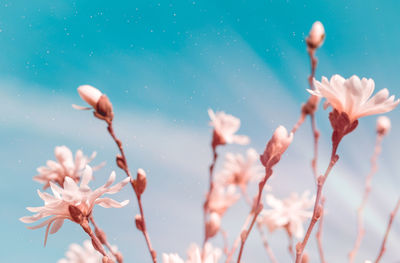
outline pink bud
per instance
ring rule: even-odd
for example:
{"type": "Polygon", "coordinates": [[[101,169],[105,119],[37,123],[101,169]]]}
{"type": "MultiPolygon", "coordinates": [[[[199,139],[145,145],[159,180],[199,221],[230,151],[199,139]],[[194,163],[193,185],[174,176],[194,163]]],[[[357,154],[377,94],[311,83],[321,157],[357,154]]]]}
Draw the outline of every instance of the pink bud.
{"type": "Polygon", "coordinates": [[[133,181],[133,183],[135,190],[138,195],[142,195],[146,188],[147,184],[147,180],[145,171],[143,169],[139,168],[137,172],[137,176],[136,180],[133,181]]]}
{"type": "Polygon", "coordinates": [[[88,85],[83,85],[78,87],[78,92],[81,98],[94,108],[96,108],[96,105],[102,95],[102,93],[97,89],[92,86],[88,85]]]}
{"type": "Polygon", "coordinates": [[[391,127],[391,123],[390,119],[386,116],[380,116],[377,120],[377,133],[381,135],[385,135],[390,131],[391,127]]]}
{"type": "Polygon", "coordinates": [[[143,219],[141,215],[137,214],[135,217],[135,222],[137,229],[143,232],[145,228],[144,227],[144,223],[143,219]]]}
{"type": "Polygon", "coordinates": [[[216,213],[214,212],[212,213],[211,213],[209,221],[206,224],[206,237],[207,239],[212,237],[215,236],[218,232],[220,228],[221,220],[220,216],[216,213]]]}
{"type": "Polygon", "coordinates": [[[309,256],[305,251],[302,257],[301,263],[309,263],[310,259],[309,261],[309,256]]]}
{"type": "Polygon", "coordinates": [[[292,141],[293,139],[293,133],[288,134],[288,133],[285,127],[281,126],[279,126],[275,131],[272,137],[267,144],[266,148],[264,152],[260,157],[262,163],[265,167],[274,165],[275,164],[280,160],[281,156],[286,150],[292,141]]]}
{"type": "Polygon", "coordinates": [[[316,21],[312,26],[312,27],[306,40],[307,44],[310,49],[314,49],[318,48],[323,44],[325,37],[325,32],[324,27],[322,23],[318,21],[316,21]]]}

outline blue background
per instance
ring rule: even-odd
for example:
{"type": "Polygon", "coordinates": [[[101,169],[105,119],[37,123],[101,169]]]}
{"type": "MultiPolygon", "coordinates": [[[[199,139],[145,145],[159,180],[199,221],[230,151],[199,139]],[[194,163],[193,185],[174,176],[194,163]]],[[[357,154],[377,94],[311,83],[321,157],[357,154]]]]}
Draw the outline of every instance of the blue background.
{"type": "MultiPolygon", "coordinates": [[[[1,262],[55,262],[63,256],[70,243],[81,243],[86,237],[78,226],[68,221],[58,233],[49,237],[47,247],[43,247],[44,229],[29,231],[17,218],[30,214],[24,207],[43,205],[35,191],[42,186],[30,180],[36,173],[35,169],[54,157],[53,150],[56,145],[66,145],[74,151],[81,148],[88,156],[93,150],[99,153],[94,163],[107,162],[107,166],[97,173],[94,187],[102,184],[113,169],[117,149],[107,134],[104,123],[94,119],[90,113],[73,110],[71,104],[83,104],[75,89],[82,84],[94,85],[108,95],[114,106],[116,132],[125,145],[130,166],[133,170],[142,167],[147,171],[149,184],[143,199],[150,235],[161,260],[161,252],[178,252],[183,258],[190,242],[202,242],[202,202],[207,185],[207,168],[211,159],[210,147],[211,130],[208,126],[207,109],[223,110],[240,118],[242,122],[240,133],[251,136],[251,145],[260,153],[276,127],[281,124],[291,129],[298,117],[300,106],[309,97],[306,91],[309,63],[304,40],[313,22],[320,19],[326,28],[326,41],[317,54],[319,59],[317,77],[338,74],[348,77],[354,74],[374,78],[377,89],[388,88],[392,94],[399,95],[400,43],[399,15],[400,3],[393,1],[197,1],[35,1],[0,1],[0,157],[1,163],[0,206],[1,262]]],[[[358,129],[344,139],[339,152],[341,158],[327,182],[327,213],[323,240],[328,262],[344,261],[355,239],[355,209],[359,203],[375,141],[375,116],[361,119],[358,129]]],[[[400,128],[398,110],[389,114],[393,122],[393,131],[385,140],[365,220],[367,232],[357,260],[375,259],[389,215],[399,195],[398,132],[400,128]]],[[[116,200],[131,199],[131,204],[121,209],[96,208],[94,213],[100,226],[105,229],[111,243],[118,246],[128,262],[150,262],[143,238],[135,228],[133,219],[138,210],[130,188],[115,196],[116,200]]],[[[312,139],[309,125],[306,121],[280,164],[276,168],[271,182],[272,192],[282,198],[294,191],[314,190],[310,164],[312,153],[312,139]]],[[[328,112],[321,109],[317,114],[321,135],[320,171],[328,164],[331,130],[327,117],[328,112]]],[[[242,200],[223,219],[224,228],[229,231],[231,241],[235,238],[248,212],[246,205],[242,200]]],[[[266,257],[258,235],[255,231],[250,237],[244,256],[245,262],[262,262],[266,257]]],[[[391,233],[385,261],[392,262],[400,259],[400,226],[398,218],[391,233]]],[[[288,262],[287,241],[284,231],[278,231],[268,237],[281,262],[288,262]]],[[[310,240],[309,250],[313,262],[318,260],[314,241],[310,240]]],[[[247,147],[227,146],[220,151],[246,152],[247,147]]],[[[221,247],[222,241],[218,236],[213,242],[221,247]]],[[[117,169],[118,179],[124,178],[123,173],[117,169]]]]}

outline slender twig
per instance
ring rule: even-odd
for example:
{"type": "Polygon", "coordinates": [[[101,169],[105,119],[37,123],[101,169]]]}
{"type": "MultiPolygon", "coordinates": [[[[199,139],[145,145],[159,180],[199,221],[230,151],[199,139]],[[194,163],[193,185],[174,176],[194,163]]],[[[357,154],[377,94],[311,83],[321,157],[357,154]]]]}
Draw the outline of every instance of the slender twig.
{"type": "Polygon", "coordinates": [[[322,244],[322,237],[323,225],[325,213],[324,207],[325,203],[325,198],[324,195],[321,199],[321,207],[322,209],[320,218],[318,224],[318,229],[316,235],[317,244],[321,262],[324,263],[326,262],[322,244]]]}
{"type": "Polygon", "coordinates": [[[104,250],[103,246],[97,236],[95,235],[90,227],[88,222],[86,218],[81,224],[80,224],[84,231],[88,234],[92,241],[93,247],[105,257],[107,257],[106,251],[104,250]]]}
{"type": "MultiPolygon", "coordinates": [[[[257,221],[257,223],[256,225],[263,243],[263,245],[272,263],[277,263],[276,257],[275,256],[268,242],[265,234],[262,228],[262,224],[261,226],[257,221]]],[[[250,208],[252,207],[252,203],[250,198],[247,193],[245,189],[241,188],[240,187],[242,195],[244,198],[246,202],[250,207],[250,208]]]]}
{"type": "Polygon", "coordinates": [[[328,166],[324,175],[320,176],[317,181],[317,192],[312,218],[311,220],[305,236],[302,242],[297,244],[296,249],[296,263],[300,263],[302,258],[302,254],[310,236],[314,226],[320,218],[322,212],[322,208],[320,204],[322,195],[322,190],[328,176],[333,167],[336,163],[339,157],[336,153],[338,146],[340,142],[343,137],[343,135],[333,140],[332,151],[330,161],[328,166]]]}
{"type": "Polygon", "coordinates": [[[223,250],[225,255],[228,256],[229,252],[229,248],[228,235],[226,231],[221,228],[220,227],[220,232],[223,239],[224,246],[223,250]]]}
{"type": "Polygon", "coordinates": [[[92,224],[95,230],[95,233],[97,237],[98,235],[96,234],[105,235],[101,237],[98,237],[101,243],[103,243],[108,249],[115,258],[116,259],[118,263],[122,263],[122,259],[118,253],[112,247],[108,241],[105,234],[103,230],[100,229],[94,219],[93,215],[89,215],[89,220],[92,224]]]}
{"type": "Polygon", "coordinates": [[[377,135],[375,147],[373,155],[371,159],[371,168],[370,172],[366,178],[365,183],[365,188],[362,200],[360,205],[357,210],[357,235],[354,246],[352,250],[349,254],[349,261],[350,263],[354,262],[355,258],[360,246],[365,233],[363,217],[363,213],[371,190],[371,185],[372,179],[378,168],[377,165],[377,159],[381,151],[381,146],[383,135],[379,133],[377,135]]]}
{"type": "Polygon", "coordinates": [[[296,123],[293,127],[291,131],[294,135],[295,134],[299,127],[304,123],[306,116],[306,114],[302,112],[297,122],[296,123]]]}
{"type": "Polygon", "coordinates": [[[244,224],[243,225],[238,236],[237,237],[234,242],[231,250],[229,253],[227,258],[225,262],[228,263],[230,263],[234,254],[235,251],[239,245],[241,238],[241,234],[245,231],[248,226],[253,215],[251,212],[247,217],[244,224]]]}
{"type": "Polygon", "coordinates": [[[386,230],[382,244],[377,258],[374,263],[378,263],[381,259],[386,249],[386,244],[388,237],[390,231],[394,220],[394,218],[399,209],[400,205],[400,198],[399,198],[393,211],[391,212],[388,225],[386,230]]]}
{"type": "Polygon", "coordinates": [[[109,133],[117,145],[119,149],[121,156],[122,160],[124,164],[123,167],[119,166],[126,174],[131,180],[131,185],[135,193],[139,207],[140,213],[142,220],[142,229],[139,229],[142,233],[144,237],[149,251],[152,259],[153,263],[157,263],[156,252],[153,248],[147,231],[143,208],[141,200],[141,195],[136,192],[134,184],[134,180],[128,167],[128,165],[124,150],[122,144],[121,140],[119,140],[116,136],[112,125],[112,121],[107,121],[108,126],[107,129],[109,133]]]}

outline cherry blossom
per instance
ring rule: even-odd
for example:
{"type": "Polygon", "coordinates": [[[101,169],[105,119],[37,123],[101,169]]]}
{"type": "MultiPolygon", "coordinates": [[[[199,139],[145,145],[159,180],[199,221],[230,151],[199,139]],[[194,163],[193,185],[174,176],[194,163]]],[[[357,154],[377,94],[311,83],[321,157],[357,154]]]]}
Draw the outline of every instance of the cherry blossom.
{"type": "Polygon", "coordinates": [[[260,179],[264,174],[263,168],[259,162],[259,155],[253,148],[249,148],[246,153],[246,158],[241,154],[227,153],[225,157],[225,161],[223,169],[216,176],[216,181],[224,185],[234,184],[240,187],[244,190],[246,189],[247,185],[250,181],[256,181],[260,179]]]}
{"type": "Polygon", "coordinates": [[[27,207],[27,210],[36,213],[32,216],[26,216],[19,219],[25,223],[33,223],[41,219],[48,217],[46,220],[35,226],[27,227],[30,229],[36,229],[46,226],[45,243],[46,243],[48,233],[54,234],[62,227],[65,218],[80,224],[91,214],[95,203],[106,208],[114,207],[115,208],[120,208],[128,204],[129,200],[126,200],[120,203],[110,198],[100,198],[104,194],[114,194],[120,191],[125,185],[129,183],[129,177],[111,187],[116,177],[115,172],[112,172],[107,182],[102,186],[93,191],[89,188],[88,184],[92,176],[92,170],[90,166],[86,166],[79,187],[74,180],[69,177],[65,177],[63,188],[59,187],[54,183],[50,181],[50,185],[53,195],[38,190],[38,195],[44,202],[44,206],[40,207],[27,207]]]}
{"type": "MultiPolygon", "coordinates": [[[[48,166],[42,166],[36,169],[39,174],[33,177],[34,180],[44,184],[44,190],[50,186],[50,182],[54,182],[62,186],[64,182],[65,177],[69,177],[75,181],[78,182],[86,165],[90,163],[96,156],[96,151],[89,157],[85,156],[81,150],[77,151],[74,159],[72,152],[68,147],[64,146],[56,146],[55,149],[55,154],[57,161],[50,160],[45,164],[48,166]]],[[[100,166],[93,169],[97,170],[100,166]]]]}
{"type": "Polygon", "coordinates": [[[400,103],[399,99],[395,100],[393,95],[389,97],[389,92],[386,88],[381,90],[372,97],[371,96],[374,90],[375,86],[373,79],[360,78],[354,75],[350,79],[345,79],[339,75],[333,75],[329,81],[326,77],[323,77],[321,82],[314,80],[315,90],[307,90],[312,94],[326,99],[325,108],[329,105],[333,107],[338,113],[345,113],[351,123],[362,117],[370,115],[386,113],[392,110],[400,103]]]}
{"type": "Polygon", "coordinates": [[[214,127],[213,143],[213,147],[220,145],[236,143],[237,144],[244,145],[248,144],[250,140],[247,136],[241,135],[237,135],[235,134],[240,127],[240,119],[237,118],[231,115],[227,114],[223,112],[218,112],[214,113],[213,110],[209,109],[208,112],[210,119],[211,119],[210,126],[214,127]]]}
{"type": "Polygon", "coordinates": [[[308,209],[313,207],[315,198],[309,198],[310,193],[306,190],[301,197],[296,193],[292,193],[288,198],[281,200],[276,198],[271,194],[266,195],[266,201],[267,205],[271,207],[271,209],[265,209],[260,213],[259,223],[260,223],[268,227],[271,232],[279,228],[285,228],[290,234],[296,236],[294,237],[301,238],[304,234],[304,230],[303,223],[312,216],[312,211],[308,209]]]}

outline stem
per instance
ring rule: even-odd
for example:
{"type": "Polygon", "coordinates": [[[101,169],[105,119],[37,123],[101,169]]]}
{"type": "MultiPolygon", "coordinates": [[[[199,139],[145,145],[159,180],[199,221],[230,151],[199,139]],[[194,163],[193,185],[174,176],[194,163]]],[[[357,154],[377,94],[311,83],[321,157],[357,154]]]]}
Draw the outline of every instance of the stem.
{"type": "Polygon", "coordinates": [[[291,131],[294,135],[295,134],[299,127],[304,123],[306,116],[306,114],[302,112],[297,122],[296,123],[293,127],[291,131]]]}
{"type": "Polygon", "coordinates": [[[93,247],[105,257],[107,257],[106,251],[104,249],[100,241],[93,232],[88,223],[87,219],[86,219],[80,224],[84,231],[88,234],[92,241],[93,245],[93,247]]]}
{"type": "Polygon", "coordinates": [[[270,177],[272,174],[272,168],[268,163],[265,168],[266,172],[265,176],[261,182],[259,184],[259,188],[258,193],[255,204],[251,210],[249,214],[250,217],[253,213],[253,218],[249,227],[248,230],[245,230],[240,234],[241,238],[241,245],[237,261],[237,263],[240,263],[245,243],[256,221],[257,217],[261,211],[262,210],[262,206],[260,203],[263,190],[267,181],[270,177]]]}
{"type": "Polygon", "coordinates": [[[295,254],[293,248],[293,238],[292,234],[288,231],[287,230],[288,238],[288,249],[289,253],[293,260],[295,259],[295,254]]]}
{"type": "Polygon", "coordinates": [[[227,260],[226,259],[225,263],[230,263],[232,259],[234,253],[238,246],[241,239],[241,234],[248,226],[252,217],[252,213],[250,213],[247,217],[244,224],[243,225],[240,232],[238,236],[235,240],[233,244],[232,248],[228,255],[227,260]]]}
{"type": "Polygon", "coordinates": [[[212,145],[213,157],[213,159],[211,164],[209,168],[209,189],[207,194],[206,195],[206,199],[203,205],[203,210],[204,230],[204,238],[202,252],[202,256],[204,256],[205,245],[208,239],[207,235],[206,234],[207,223],[208,207],[210,201],[210,197],[214,188],[213,174],[215,165],[218,157],[218,155],[216,151],[216,146],[212,145]]]}
{"type": "Polygon", "coordinates": [[[353,263],[360,246],[365,233],[363,218],[363,214],[371,189],[371,185],[372,179],[378,168],[377,165],[377,159],[381,151],[381,146],[383,135],[379,133],[377,135],[375,147],[373,155],[371,159],[371,168],[370,172],[366,178],[365,183],[365,188],[362,200],[360,205],[357,210],[357,235],[353,249],[349,252],[349,263],[353,263]]]}
{"type": "Polygon", "coordinates": [[[323,225],[325,212],[324,209],[325,199],[324,195],[321,199],[321,205],[322,211],[321,216],[318,223],[318,229],[316,234],[317,244],[321,262],[324,263],[326,263],[322,243],[322,235],[323,225]]]}
{"type": "Polygon", "coordinates": [[[124,150],[122,144],[121,140],[118,139],[115,134],[111,121],[107,121],[108,126],[107,129],[109,133],[117,145],[119,149],[122,159],[125,165],[121,168],[131,180],[131,185],[135,193],[139,207],[140,213],[143,223],[143,228],[141,231],[144,237],[149,251],[152,259],[153,263],[157,263],[156,252],[152,247],[152,245],[147,231],[145,219],[141,200],[141,195],[138,194],[135,190],[134,183],[133,185],[134,180],[128,167],[128,165],[124,150]]]}
{"type": "MultiPolygon", "coordinates": [[[[264,232],[261,225],[258,222],[256,225],[263,243],[263,245],[272,263],[277,263],[276,257],[275,256],[268,242],[264,232]]],[[[251,209],[252,205],[251,200],[247,193],[245,189],[241,188],[240,188],[242,195],[251,209]]],[[[239,237],[240,239],[240,236],[239,237]]]]}
{"type": "Polygon", "coordinates": [[[324,175],[319,177],[317,181],[317,193],[313,213],[310,223],[305,236],[302,242],[297,244],[296,249],[296,263],[300,263],[301,261],[304,250],[312,231],[314,226],[320,218],[322,212],[322,208],[320,205],[322,194],[322,190],[328,176],[333,167],[336,163],[339,157],[336,154],[338,146],[340,142],[343,137],[343,135],[333,141],[331,157],[330,162],[326,171],[324,175]]]}
{"type": "Polygon", "coordinates": [[[390,230],[394,220],[394,218],[399,209],[400,205],[400,199],[399,199],[396,204],[395,209],[391,212],[388,225],[386,230],[385,234],[381,247],[380,251],[376,260],[375,259],[375,263],[378,263],[381,259],[386,249],[386,244],[390,230]]]}
{"type": "Polygon", "coordinates": [[[95,233],[96,233],[100,232],[104,234],[104,236],[101,240],[99,237],[99,241],[104,244],[115,258],[116,259],[118,263],[122,263],[122,260],[117,253],[111,246],[109,242],[107,240],[106,235],[98,226],[94,220],[94,219],[93,215],[90,215],[89,218],[89,220],[92,224],[95,229],[95,233]]]}
{"type": "Polygon", "coordinates": [[[221,228],[220,231],[221,234],[223,239],[224,245],[224,246],[223,250],[225,255],[228,256],[229,251],[228,247],[229,247],[228,239],[228,235],[226,231],[221,228]]]}

